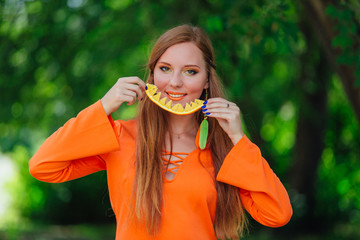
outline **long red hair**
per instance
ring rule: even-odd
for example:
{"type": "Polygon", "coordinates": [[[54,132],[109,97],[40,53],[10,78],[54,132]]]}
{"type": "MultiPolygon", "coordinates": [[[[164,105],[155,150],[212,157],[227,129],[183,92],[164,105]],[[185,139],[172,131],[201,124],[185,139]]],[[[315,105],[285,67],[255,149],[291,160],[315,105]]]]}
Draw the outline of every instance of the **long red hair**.
{"type": "MultiPolygon", "coordinates": [[[[154,106],[150,99],[146,98],[139,104],[138,121],[138,130],[136,156],[136,172],[133,189],[134,203],[133,201],[134,212],[139,222],[145,222],[147,231],[151,235],[156,235],[160,229],[161,221],[161,213],[163,201],[163,191],[164,179],[163,162],[161,158],[161,151],[165,144],[165,134],[169,129],[166,116],[166,112],[160,108],[154,106]],[[149,121],[149,119],[156,119],[156,121],[149,121]]],[[[154,83],[153,72],[156,64],[161,55],[170,47],[176,44],[186,42],[193,42],[202,51],[207,67],[209,82],[209,86],[208,91],[209,97],[224,97],[222,86],[216,73],[214,65],[214,52],[211,42],[205,32],[200,28],[187,25],[183,25],[171,29],[166,32],[158,39],[153,48],[147,65],[149,73],[146,82],[150,83],[154,83]]],[[[246,220],[239,194],[239,189],[233,186],[220,182],[215,181],[217,193],[217,203],[214,227],[217,238],[222,239],[236,239],[243,234],[246,227],[246,220]]],[[[228,136],[223,130],[215,119],[208,117],[209,125],[209,133],[208,140],[211,149],[213,165],[215,170],[215,174],[218,173],[225,157],[234,145],[228,136]],[[215,141],[217,139],[222,139],[222,141],[215,141]]],[[[203,115],[200,111],[196,113],[196,121],[200,124],[203,119],[203,115]]],[[[205,93],[203,92],[201,99],[204,99],[205,93]]]]}

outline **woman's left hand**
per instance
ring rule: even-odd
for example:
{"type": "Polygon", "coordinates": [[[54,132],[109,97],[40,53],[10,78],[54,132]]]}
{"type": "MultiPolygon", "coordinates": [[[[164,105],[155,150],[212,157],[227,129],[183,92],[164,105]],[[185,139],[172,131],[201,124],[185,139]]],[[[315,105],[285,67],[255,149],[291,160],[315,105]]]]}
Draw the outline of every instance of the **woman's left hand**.
{"type": "Polygon", "coordinates": [[[232,141],[234,145],[242,138],[244,134],[241,121],[240,114],[240,110],[238,106],[234,103],[218,97],[219,98],[212,98],[208,99],[207,103],[202,107],[203,112],[209,117],[214,117],[218,122],[222,128],[228,135],[232,141]]]}

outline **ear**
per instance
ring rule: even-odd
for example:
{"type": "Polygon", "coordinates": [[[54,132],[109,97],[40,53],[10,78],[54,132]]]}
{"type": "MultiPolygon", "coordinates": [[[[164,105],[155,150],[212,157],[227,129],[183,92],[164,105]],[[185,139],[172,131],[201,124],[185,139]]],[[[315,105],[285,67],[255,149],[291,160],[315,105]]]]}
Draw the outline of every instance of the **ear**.
{"type": "Polygon", "coordinates": [[[209,88],[209,81],[206,81],[206,85],[205,83],[204,88],[205,89],[209,88]]]}

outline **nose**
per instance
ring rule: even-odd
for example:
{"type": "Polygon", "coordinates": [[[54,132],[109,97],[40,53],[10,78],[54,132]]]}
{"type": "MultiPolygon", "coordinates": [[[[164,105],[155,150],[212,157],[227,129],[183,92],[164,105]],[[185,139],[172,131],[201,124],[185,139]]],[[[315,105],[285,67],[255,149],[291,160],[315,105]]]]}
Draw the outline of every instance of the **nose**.
{"type": "Polygon", "coordinates": [[[181,87],[183,85],[181,73],[174,72],[171,76],[170,81],[170,86],[176,88],[181,87]]]}

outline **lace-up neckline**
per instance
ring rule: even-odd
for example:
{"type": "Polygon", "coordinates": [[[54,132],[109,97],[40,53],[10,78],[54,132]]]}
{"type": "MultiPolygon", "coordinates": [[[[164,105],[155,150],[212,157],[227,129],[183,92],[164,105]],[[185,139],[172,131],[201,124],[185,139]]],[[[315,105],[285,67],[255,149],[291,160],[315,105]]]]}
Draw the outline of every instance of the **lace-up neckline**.
{"type": "Polygon", "coordinates": [[[162,158],[164,165],[164,170],[165,176],[168,181],[172,181],[175,177],[176,173],[177,173],[184,160],[189,154],[190,153],[180,152],[171,152],[164,150],[162,152],[162,158]],[[175,159],[171,160],[173,159],[170,158],[175,157],[175,159]]]}

